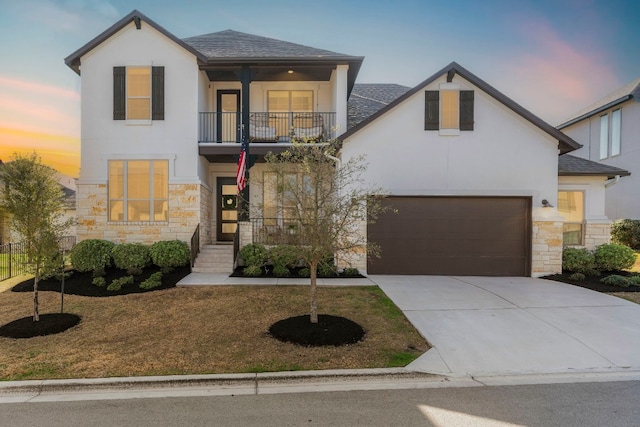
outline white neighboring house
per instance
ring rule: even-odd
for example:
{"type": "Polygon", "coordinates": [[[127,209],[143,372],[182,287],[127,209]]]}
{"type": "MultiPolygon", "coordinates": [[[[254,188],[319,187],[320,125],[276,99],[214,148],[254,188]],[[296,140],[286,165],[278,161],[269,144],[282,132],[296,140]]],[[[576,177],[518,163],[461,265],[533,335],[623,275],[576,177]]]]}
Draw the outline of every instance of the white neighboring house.
{"type": "MultiPolygon", "coordinates": [[[[560,271],[564,221],[557,210],[559,183],[558,156],[581,146],[454,62],[411,90],[395,85],[354,85],[363,58],[229,30],[180,40],[137,10],[132,12],[65,59],[67,65],[81,76],[81,170],[77,185],[77,239],[95,238],[144,242],[171,239],[188,241],[202,249],[194,271],[231,271],[234,253],[220,255],[212,268],[197,264],[206,255],[252,242],[268,243],[284,230],[286,206],[276,195],[260,160],[266,153],[286,151],[295,136],[321,140],[341,138],[343,160],[359,154],[368,154],[368,179],[386,189],[399,215],[382,217],[377,225],[363,226],[362,232],[383,246],[382,260],[352,259],[352,266],[374,273],[537,276],[560,271]],[[251,181],[242,198],[250,203],[249,216],[241,216],[235,179],[238,156],[243,139],[248,144],[250,175],[261,179],[251,181]]],[[[581,237],[587,245],[592,239],[589,217],[598,218],[600,230],[607,227],[603,193],[606,176],[582,173],[569,161],[569,178],[590,189],[584,193],[587,212],[581,237]]]]}
{"type": "Polygon", "coordinates": [[[608,184],[605,213],[609,219],[640,219],[640,77],[566,119],[558,128],[568,135],[582,143],[583,147],[572,154],[579,157],[630,171],[632,176],[619,180],[616,174],[608,184]]]}

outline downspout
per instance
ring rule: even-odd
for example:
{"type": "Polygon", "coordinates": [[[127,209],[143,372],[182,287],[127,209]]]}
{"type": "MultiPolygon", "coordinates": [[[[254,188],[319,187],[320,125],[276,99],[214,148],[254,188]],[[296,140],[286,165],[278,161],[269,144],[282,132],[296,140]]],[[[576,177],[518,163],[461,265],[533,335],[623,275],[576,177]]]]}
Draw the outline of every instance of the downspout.
{"type": "Polygon", "coordinates": [[[620,175],[616,175],[613,179],[611,179],[606,182],[605,183],[605,189],[610,187],[618,183],[621,177],[620,175]]]}

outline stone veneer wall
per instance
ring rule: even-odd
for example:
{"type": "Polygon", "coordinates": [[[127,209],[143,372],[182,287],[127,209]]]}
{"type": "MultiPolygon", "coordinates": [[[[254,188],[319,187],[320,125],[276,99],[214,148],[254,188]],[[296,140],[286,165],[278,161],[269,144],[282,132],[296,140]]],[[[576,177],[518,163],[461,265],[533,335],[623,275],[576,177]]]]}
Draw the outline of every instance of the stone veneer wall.
{"type": "Polygon", "coordinates": [[[537,277],[549,274],[561,273],[562,269],[563,229],[563,221],[533,221],[532,234],[532,276],[537,277]]]}
{"type": "Polygon", "coordinates": [[[210,227],[207,226],[208,218],[201,217],[211,210],[211,191],[200,184],[169,184],[169,203],[168,222],[107,222],[107,184],[78,184],[77,189],[77,235],[78,241],[89,239],[103,239],[115,242],[138,242],[150,244],[156,241],[177,239],[189,242],[197,225],[201,222],[201,244],[207,243],[207,235],[210,240],[210,227]]]}
{"type": "Polygon", "coordinates": [[[590,223],[588,221],[585,225],[585,229],[584,246],[588,249],[595,249],[595,247],[604,244],[610,243],[610,223],[590,223]]]}

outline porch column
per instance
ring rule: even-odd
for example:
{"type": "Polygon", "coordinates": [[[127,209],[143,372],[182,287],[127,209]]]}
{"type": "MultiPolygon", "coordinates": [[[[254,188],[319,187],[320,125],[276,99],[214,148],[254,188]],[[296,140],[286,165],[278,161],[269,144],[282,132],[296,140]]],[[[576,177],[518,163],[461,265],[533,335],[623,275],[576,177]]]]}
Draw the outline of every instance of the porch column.
{"type": "Polygon", "coordinates": [[[347,77],[349,66],[347,65],[338,65],[335,72],[335,88],[334,97],[336,120],[336,135],[340,135],[347,131],[347,82],[348,78],[347,77]]]}
{"type": "Polygon", "coordinates": [[[249,221],[249,210],[250,206],[249,201],[249,170],[252,165],[250,161],[249,124],[250,106],[250,94],[251,72],[250,67],[245,64],[242,68],[240,78],[242,86],[241,91],[241,119],[242,127],[241,134],[242,142],[246,147],[246,163],[247,161],[246,174],[247,184],[246,186],[240,195],[239,218],[240,221],[249,221]]]}

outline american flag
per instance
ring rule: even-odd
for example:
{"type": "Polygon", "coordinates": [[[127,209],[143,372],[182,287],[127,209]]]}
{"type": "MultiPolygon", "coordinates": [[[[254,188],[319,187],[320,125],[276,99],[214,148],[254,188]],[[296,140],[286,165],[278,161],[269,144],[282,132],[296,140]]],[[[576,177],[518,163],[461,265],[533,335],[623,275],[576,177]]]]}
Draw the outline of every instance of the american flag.
{"type": "Polygon", "coordinates": [[[236,178],[238,192],[242,192],[246,186],[246,172],[247,142],[243,140],[240,155],[238,160],[238,164],[236,178]]]}

